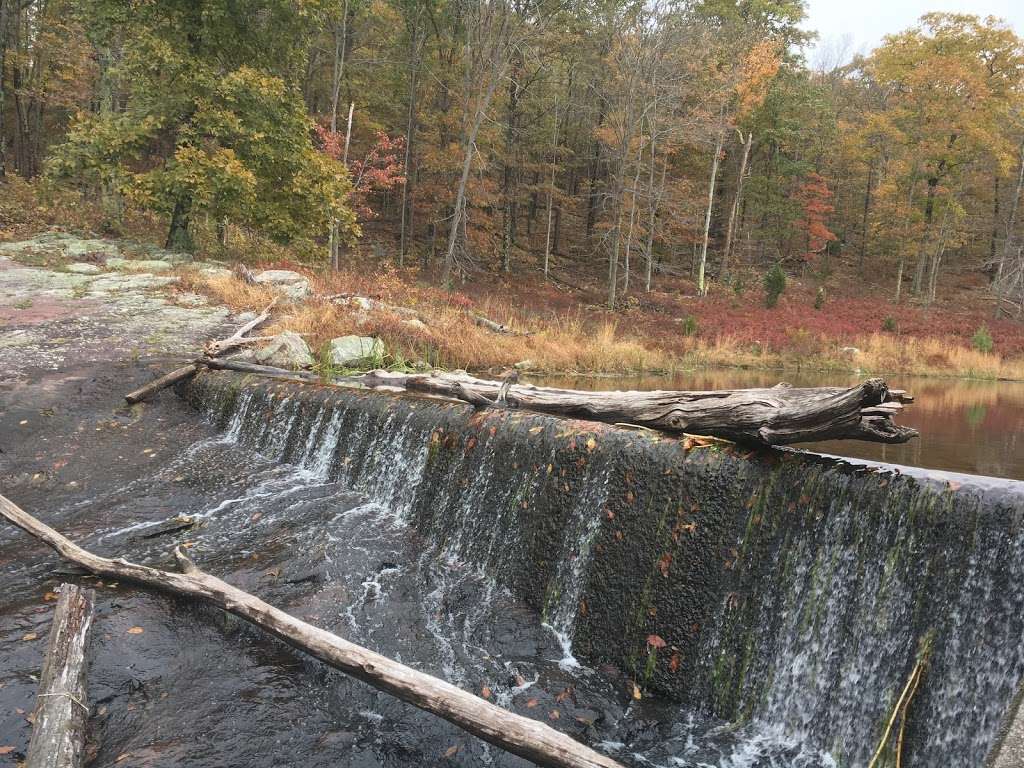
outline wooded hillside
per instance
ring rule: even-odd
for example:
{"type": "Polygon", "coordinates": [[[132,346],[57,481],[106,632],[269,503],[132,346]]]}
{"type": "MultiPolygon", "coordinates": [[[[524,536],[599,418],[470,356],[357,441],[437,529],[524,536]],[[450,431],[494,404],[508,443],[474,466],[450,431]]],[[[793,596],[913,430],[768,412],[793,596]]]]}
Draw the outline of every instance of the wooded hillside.
{"type": "Polygon", "coordinates": [[[868,56],[810,68],[802,0],[571,0],[171,0],[148,4],[121,0],[0,0],[0,170],[76,190],[104,211],[106,226],[116,232],[127,209],[146,210],[163,218],[169,246],[192,249],[199,229],[217,238],[263,238],[291,244],[308,258],[353,260],[359,235],[398,265],[417,265],[444,285],[488,272],[527,273],[574,285],[581,273],[603,279],[609,306],[650,289],[662,275],[692,276],[698,293],[770,273],[843,268],[889,285],[892,300],[933,301],[950,272],[969,269],[984,275],[1004,315],[1018,315],[1024,302],[1024,225],[1019,214],[1024,163],[1024,42],[999,19],[936,13],[886,40],[868,56]]]}

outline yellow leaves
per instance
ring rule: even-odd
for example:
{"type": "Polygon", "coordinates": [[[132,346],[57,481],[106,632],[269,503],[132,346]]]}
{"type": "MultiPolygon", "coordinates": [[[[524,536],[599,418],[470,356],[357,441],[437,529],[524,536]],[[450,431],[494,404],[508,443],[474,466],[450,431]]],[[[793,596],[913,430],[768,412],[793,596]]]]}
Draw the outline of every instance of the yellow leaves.
{"type": "Polygon", "coordinates": [[[139,626],[134,626],[127,630],[127,633],[133,635],[138,635],[143,634],[145,630],[139,626]]]}
{"type": "Polygon", "coordinates": [[[632,698],[637,701],[642,700],[642,695],[641,690],[637,684],[634,681],[632,684],[632,698]]]}
{"type": "Polygon", "coordinates": [[[38,638],[38,634],[34,632],[26,633],[22,638],[23,641],[33,641],[38,638]]]}
{"type": "Polygon", "coordinates": [[[59,599],[59,595],[55,592],[47,591],[43,597],[44,601],[49,602],[55,601],[59,599]]]}

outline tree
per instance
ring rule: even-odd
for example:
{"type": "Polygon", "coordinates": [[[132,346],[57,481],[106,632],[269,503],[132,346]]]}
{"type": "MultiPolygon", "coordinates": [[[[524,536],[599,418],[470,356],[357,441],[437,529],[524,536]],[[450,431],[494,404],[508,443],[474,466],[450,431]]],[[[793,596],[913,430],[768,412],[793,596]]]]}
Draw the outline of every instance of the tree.
{"type": "MultiPolygon", "coordinates": [[[[199,212],[234,220],[281,240],[308,237],[308,232],[323,231],[336,219],[349,237],[357,231],[352,211],[345,204],[349,184],[345,168],[313,147],[314,124],[307,115],[297,85],[297,72],[307,43],[324,10],[320,2],[209,0],[175,0],[133,7],[132,24],[117,30],[125,36],[114,88],[125,106],[118,112],[78,113],[64,142],[51,157],[50,172],[54,178],[72,179],[84,186],[111,185],[139,206],[169,215],[168,248],[192,249],[191,222],[199,212]]],[[[120,11],[128,0],[91,0],[100,12],[120,11]]]]}

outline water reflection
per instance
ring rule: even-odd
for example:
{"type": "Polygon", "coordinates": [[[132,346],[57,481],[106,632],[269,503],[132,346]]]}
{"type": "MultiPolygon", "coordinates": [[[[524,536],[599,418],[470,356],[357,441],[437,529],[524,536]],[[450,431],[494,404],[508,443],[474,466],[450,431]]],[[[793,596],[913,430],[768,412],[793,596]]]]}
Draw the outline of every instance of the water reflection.
{"type": "MultiPolygon", "coordinates": [[[[917,398],[899,417],[900,423],[919,429],[922,437],[903,445],[882,445],[852,441],[830,441],[805,444],[800,447],[832,454],[934,469],[1024,480],[1024,382],[971,381],[894,375],[886,378],[890,386],[907,390],[917,398]]],[[[852,386],[865,378],[857,375],[735,370],[709,370],[666,376],[614,378],[534,377],[532,383],[583,389],[678,389],[703,390],[771,386],[785,380],[795,386],[852,386]]]]}

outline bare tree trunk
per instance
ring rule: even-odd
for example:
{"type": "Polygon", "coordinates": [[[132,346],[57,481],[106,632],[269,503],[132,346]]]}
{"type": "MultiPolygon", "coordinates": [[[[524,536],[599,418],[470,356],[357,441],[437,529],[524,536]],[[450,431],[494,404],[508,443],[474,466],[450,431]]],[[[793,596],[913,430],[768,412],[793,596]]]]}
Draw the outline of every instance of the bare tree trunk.
{"type": "Polygon", "coordinates": [[[558,115],[558,106],[556,100],[554,111],[554,127],[553,132],[551,172],[547,198],[547,222],[543,268],[544,275],[548,278],[551,251],[553,208],[553,200],[558,153],[558,136],[559,132],[558,115]]]}
{"type": "Polygon", "coordinates": [[[0,495],[0,516],[51,547],[63,558],[97,575],[129,581],[172,594],[196,599],[218,607],[255,625],[301,651],[374,687],[444,719],[482,739],[538,765],[553,768],[623,768],[620,764],[539,721],[518,715],[447,682],[406,666],[298,619],[250,594],[198,569],[178,547],[174,553],[182,573],[164,571],[118,559],[103,558],[89,553],[0,495]]]}
{"type": "Polygon", "coordinates": [[[624,267],[623,296],[628,295],[630,272],[630,259],[636,218],[637,194],[642,166],[642,157],[644,149],[642,125],[641,128],[641,140],[638,150],[635,173],[631,193],[631,203],[628,228],[624,251],[624,267]]]}
{"type": "Polygon", "coordinates": [[[738,175],[736,191],[728,222],[727,232],[722,261],[722,275],[728,274],[729,263],[735,230],[735,225],[742,197],[746,170],[754,134],[750,131],[745,142],[738,175]]]}
{"type": "Polygon", "coordinates": [[[399,266],[403,266],[409,242],[413,236],[413,212],[412,207],[414,146],[417,123],[416,101],[419,72],[425,35],[421,34],[419,25],[422,6],[418,4],[416,14],[411,27],[412,54],[410,59],[409,80],[409,99],[404,157],[404,168],[405,180],[402,188],[399,257],[399,266]]]}
{"type": "Polygon", "coordinates": [[[517,207],[517,177],[518,170],[516,158],[518,151],[518,136],[520,81],[523,63],[520,55],[517,51],[508,85],[507,116],[505,130],[505,147],[502,178],[502,268],[505,273],[511,272],[511,255],[515,242],[517,207]]]}
{"type": "MultiPolygon", "coordinates": [[[[1001,298],[1008,296],[1010,267],[1010,262],[1013,257],[1016,238],[1017,218],[1024,182],[1024,140],[1022,140],[1019,152],[1018,177],[1010,207],[1002,255],[998,267],[997,275],[995,280],[997,295],[1001,298]]],[[[1017,265],[1024,277],[1024,262],[1017,265]]],[[[1021,306],[1024,307],[1024,291],[1020,297],[1021,306]]]]}
{"type": "MultiPolygon", "coordinates": [[[[33,718],[33,729],[24,768],[79,768],[83,765],[88,709],[86,691],[86,677],[88,665],[86,654],[93,617],[94,592],[65,582],[60,588],[60,596],[56,606],[39,683],[39,692],[33,718]]],[[[0,496],[0,504],[6,501],[0,496]]]]}
{"type": "MultiPolygon", "coordinates": [[[[341,85],[343,80],[346,53],[349,0],[344,0],[343,9],[340,27],[335,27],[334,54],[332,72],[331,97],[331,111],[330,130],[332,134],[337,133],[337,124],[341,85]]],[[[340,237],[337,220],[332,219],[329,229],[329,260],[332,270],[338,271],[340,265],[339,242],[340,237]]],[[[352,111],[350,107],[349,118],[349,126],[351,126],[352,111]]],[[[346,156],[347,154],[347,139],[346,141],[346,156]]]]}
{"type": "Polygon", "coordinates": [[[708,201],[705,219],[702,244],[698,267],[697,286],[699,295],[706,295],[707,291],[706,276],[706,267],[711,223],[716,185],[721,152],[724,143],[725,127],[725,103],[723,102],[720,112],[720,125],[716,141],[709,184],[708,201]]]}
{"type": "Polygon", "coordinates": [[[652,278],[654,257],[653,250],[657,213],[665,188],[668,160],[667,154],[663,160],[660,180],[656,193],[653,187],[653,177],[655,157],[653,139],[652,135],[651,194],[652,199],[649,209],[649,216],[647,238],[645,246],[646,265],[645,284],[645,291],[649,293],[652,287],[652,278]]]}
{"type": "Polygon", "coordinates": [[[6,79],[6,58],[8,34],[8,23],[11,5],[14,0],[0,0],[0,184],[4,181],[6,173],[6,79]]]}
{"type": "Polygon", "coordinates": [[[867,182],[864,197],[864,203],[862,215],[862,236],[860,244],[858,264],[858,271],[863,274],[868,244],[868,224],[870,209],[873,183],[874,165],[873,158],[868,168],[867,182]]]}

